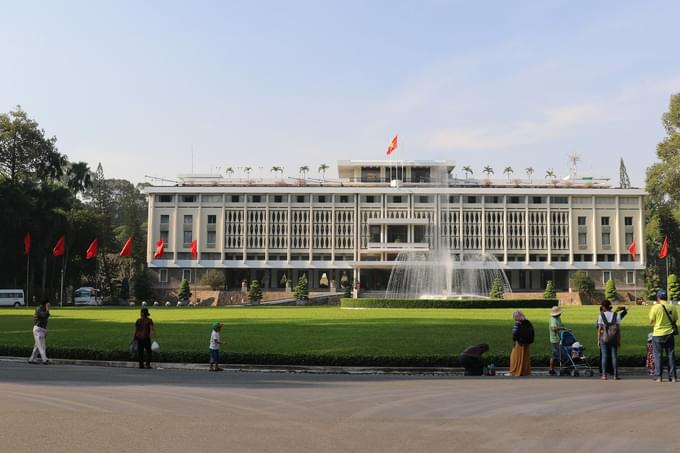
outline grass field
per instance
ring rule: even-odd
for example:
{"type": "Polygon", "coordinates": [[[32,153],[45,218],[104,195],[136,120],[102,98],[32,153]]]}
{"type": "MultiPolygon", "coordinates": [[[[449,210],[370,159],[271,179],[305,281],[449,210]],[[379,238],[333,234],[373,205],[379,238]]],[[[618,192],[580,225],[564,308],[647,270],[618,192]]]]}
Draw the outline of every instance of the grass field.
{"type": "MultiPolygon", "coordinates": [[[[490,355],[500,366],[507,363],[511,348],[512,309],[382,309],[356,310],[331,307],[178,308],[153,308],[149,309],[157,327],[158,340],[162,349],[161,360],[201,362],[206,360],[211,321],[218,320],[224,322],[222,353],[226,362],[255,363],[434,366],[456,365],[456,355],[468,345],[484,342],[490,343],[490,355]]],[[[52,308],[49,325],[48,350],[53,357],[71,357],[125,359],[138,308],[52,308]]],[[[0,354],[21,355],[29,353],[33,343],[31,331],[33,309],[1,309],[0,314],[0,354]]],[[[633,307],[622,326],[622,347],[619,353],[627,364],[642,366],[647,334],[651,329],[647,326],[648,307],[633,307]]],[[[597,355],[595,323],[599,309],[594,306],[564,308],[562,319],[591,355],[597,355]]],[[[528,309],[523,311],[533,323],[536,331],[536,339],[531,348],[535,364],[544,364],[549,352],[548,327],[549,309],[528,309]]]]}

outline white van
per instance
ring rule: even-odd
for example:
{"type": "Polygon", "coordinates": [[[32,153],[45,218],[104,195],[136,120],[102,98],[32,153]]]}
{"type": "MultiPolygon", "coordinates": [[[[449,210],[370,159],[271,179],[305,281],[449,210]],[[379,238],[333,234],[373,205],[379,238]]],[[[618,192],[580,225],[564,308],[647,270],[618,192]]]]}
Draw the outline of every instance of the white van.
{"type": "Polygon", "coordinates": [[[24,291],[21,289],[0,289],[0,306],[12,306],[17,307],[25,305],[24,295],[24,291]]]}
{"type": "Polygon", "coordinates": [[[101,298],[98,290],[92,287],[82,287],[75,290],[73,298],[74,305],[101,305],[101,298]]]}

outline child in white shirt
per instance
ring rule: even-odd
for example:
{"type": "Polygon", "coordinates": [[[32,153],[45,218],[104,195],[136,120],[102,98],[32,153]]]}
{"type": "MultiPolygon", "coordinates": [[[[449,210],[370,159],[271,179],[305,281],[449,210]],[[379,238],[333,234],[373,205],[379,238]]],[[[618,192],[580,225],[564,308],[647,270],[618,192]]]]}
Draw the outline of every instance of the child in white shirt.
{"type": "Polygon", "coordinates": [[[224,371],[219,365],[219,355],[220,345],[222,344],[221,337],[221,331],[223,324],[219,322],[215,321],[212,325],[212,329],[210,338],[209,353],[209,361],[210,367],[209,371],[224,371]]]}

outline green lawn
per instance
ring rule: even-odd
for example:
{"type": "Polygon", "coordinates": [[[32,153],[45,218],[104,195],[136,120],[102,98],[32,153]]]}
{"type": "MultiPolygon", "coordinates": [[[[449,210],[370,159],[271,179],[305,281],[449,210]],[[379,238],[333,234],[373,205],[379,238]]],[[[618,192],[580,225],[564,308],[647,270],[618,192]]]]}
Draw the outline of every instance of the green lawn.
{"type": "MultiPolygon", "coordinates": [[[[211,322],[218,319],[225,324],[223,331],[223,355],[227,362],[311,364],[398,365],[454,365],[457,354],[468,345],[486,341],[491,347],[490,354],[500,364],[507,363],[511,347],[512,309],[382,309],[356,310],[333,307],[277,307],[182,309],[150,307],[150,311],[156,325],[163,360],[205,361],[211,322]]],[[[49,326],[48,346],[52,356],[124,359],[138,309],[118,308],[53,308],[49,326]]],[[[32,346],[31,323],[32,309],[1,309],[0,314],[0,354],[26,354],[32,346]]],[[[620,355],[630,364],[643,365],[647,333],[651,330],[647,325],[648,307],[633,307],[624,322],[620,355]]],[[[565,307],[562,317],[566,326],[573,328],[575,335],[591,355],[597,355],[595,322],[598,314],[597,306],[565,307]]],[[[550,309],[525,309],[525,313],[536,328],[536,341],[532,347],[532,355],[536,363],[544,363],[549,351],[547,323],[550,309]]]]}

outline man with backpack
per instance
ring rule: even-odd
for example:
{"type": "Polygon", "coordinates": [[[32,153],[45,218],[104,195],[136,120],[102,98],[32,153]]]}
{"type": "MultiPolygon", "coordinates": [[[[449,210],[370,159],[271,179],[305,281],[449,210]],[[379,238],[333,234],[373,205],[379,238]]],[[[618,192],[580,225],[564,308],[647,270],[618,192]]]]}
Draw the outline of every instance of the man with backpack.
{"type": "Polygon", "coordinates": [[[661,361],[664,349],[668,357],[669,377],[669,382],[677,382],[676,367],[674,349],[674,338],[678,333],[678,329],[677,325],[678,317],[677,309],[674,305],[668,304],[666,291],[662,289],[658,291],[656,296],[657,304],[652,307],[649,313],[649,324],[654,326],[652,334],[653,352],[655,364],[655,382],[663,382],[663,369],[661,361]]]}
{"type": "Polygon", "coordinates": [[[620,324],[621,318],[619,314],[612,312],[612,305],[610,301],[606,300],[601,304],[601,312],[598,321],[598,344],[601,354],[601,380],[607,380],[607,364],[611,358],[611,370],[615,380],[621,380],[618,374],[617,359],[617,352],[620,345],[620,324]]]}
{"type": "Polygon", "coordinates": [[[525,317],[521,311],[518,310],[513,313],[513,318],[515,321],[512,331],[512,336],[514,344],[510,358],[510,373],[514,376],[527,376],[531,374],[530,346],[534,341],[534,330],[530,321],[525,317]]]}

